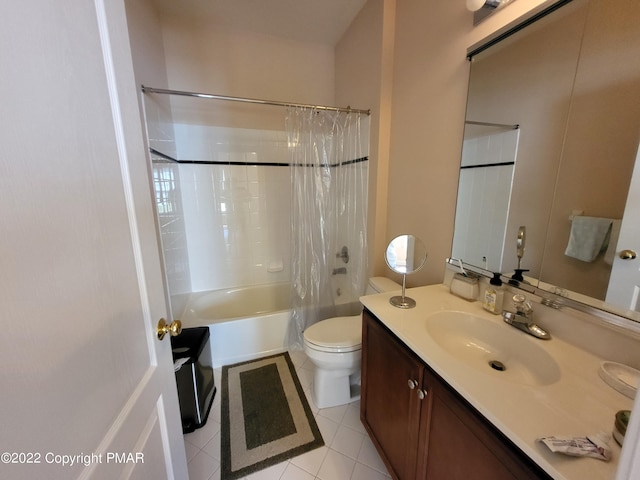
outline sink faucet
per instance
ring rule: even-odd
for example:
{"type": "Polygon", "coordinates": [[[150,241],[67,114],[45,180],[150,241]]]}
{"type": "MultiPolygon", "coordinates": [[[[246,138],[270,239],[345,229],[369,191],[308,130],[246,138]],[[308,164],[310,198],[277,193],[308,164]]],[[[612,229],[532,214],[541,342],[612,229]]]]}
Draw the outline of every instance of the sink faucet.
{"type": "Polygon", "coordinates": [[[516,309],[516,314],[529,320],[532,320],[533,316],[533,308],[531,302],[527,300],[525,296],[521,294],[517,294],[512,297],[513,304],[516,309]]]}
{"type": "Polygon", "coordinates": [[[516,310],[515,313],[505,310],[502,314],[504,321],[510,325],[523,331],[537,338],[544,339],[549,339],[551,338],[550,334],[533,322],[533,308],[531,302],[527,300],[525,296],[521,294],[517,294],[512,297],[513,304],[516,310]]]}

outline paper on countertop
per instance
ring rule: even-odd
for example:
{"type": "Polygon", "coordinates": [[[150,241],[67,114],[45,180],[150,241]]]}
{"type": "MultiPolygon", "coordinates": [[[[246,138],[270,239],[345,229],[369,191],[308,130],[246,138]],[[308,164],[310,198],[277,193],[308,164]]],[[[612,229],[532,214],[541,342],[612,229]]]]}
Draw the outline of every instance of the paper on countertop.
{"type": "Polygon", "coordinates": [[[595,458],[606,461],[611,460],[611,451],[608,440],[609,436],[603,433],[581,437],[557,436],[549,436],[536,439],[543,443],[554,453],[562,453],[571,456],[583,456],[595,458]]]}

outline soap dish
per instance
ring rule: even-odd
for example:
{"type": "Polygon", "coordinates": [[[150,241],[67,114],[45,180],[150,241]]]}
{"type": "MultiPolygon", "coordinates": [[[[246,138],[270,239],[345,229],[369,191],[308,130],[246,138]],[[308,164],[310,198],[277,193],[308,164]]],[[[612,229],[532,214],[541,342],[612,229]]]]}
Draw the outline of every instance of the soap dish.
{"type": "Polygon", "coordinates": [[[610,386],[616,390],[629,398],[634,399],[636,394],[637,388],[640,381],[640,371],[626,365],[614,362],[605,361],[601,363],[599,374],[602,379],[610,386]]]}

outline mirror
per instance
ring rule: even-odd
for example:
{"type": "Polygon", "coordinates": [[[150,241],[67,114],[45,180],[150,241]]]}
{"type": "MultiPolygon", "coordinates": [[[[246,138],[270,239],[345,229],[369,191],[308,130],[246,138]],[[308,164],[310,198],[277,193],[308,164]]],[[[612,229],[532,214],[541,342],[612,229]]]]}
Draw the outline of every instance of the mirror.
{"type": "Polygon", "coordinates": [[[394,238],[389,244],[386,250],[385,259],[387,266],[395,272],[403,275],[402,288],[402,292],[401,296],[394,296],[390,299],[390,303],[399,308],[412,308],[416,306],[416,302],[411,298],[405,296],[406,275],[413,273],[421,269],[426,262],[427,254],[426,248],[421,240],[413,235],[401,235],[394,238]]]}
{"type": "MultiPolygon", "coordinates": [[[[605,0],[573,0],[561,6],[496,43],[470,53],[471,71],[452,255],[481,270],[499,272],[510,278],[520,261],[522,269],[529,270],[523,280],[529,284],[629,318],[637,316],[627,304],[610,303],[612,296],[608,290],[617,242],[614,234],[624,217],[629,187],[640,138],[640,65],[636,60],[640,54],[640,2],[612,2],[605,0]],[[567,254],[575,216],[611,220],[608,236],[592,261],[584,261],[567,254]],[[526,227],[526,255],[519,260],[517,249],[518,228],[526,227]]],[[[620,245],[618,249],[635,249],[635,245],[620,245]]]]}

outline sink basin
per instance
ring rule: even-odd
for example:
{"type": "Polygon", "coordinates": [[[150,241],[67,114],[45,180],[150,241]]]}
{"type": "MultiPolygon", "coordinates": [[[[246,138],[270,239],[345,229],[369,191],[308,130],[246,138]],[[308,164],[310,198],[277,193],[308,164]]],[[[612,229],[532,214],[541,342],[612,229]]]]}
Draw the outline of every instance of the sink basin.
{"type": "Polygon", "coordinates": [[[426,320],[426,329],[435,342],[443,349],[458,360],[481,372],[509,381],[534,386],[550,385],[560,379],[560,368],[554,359],[540,346],[535,343],[540,341],[506,324],[464,312],[456,311],[442,311],[428,316],[426,320]]]}

